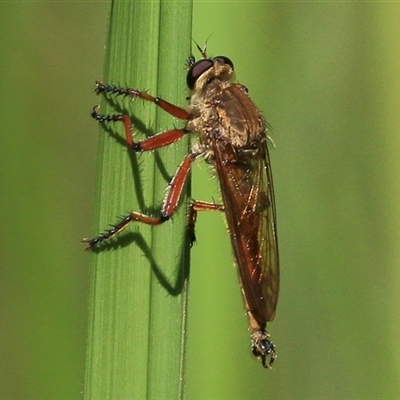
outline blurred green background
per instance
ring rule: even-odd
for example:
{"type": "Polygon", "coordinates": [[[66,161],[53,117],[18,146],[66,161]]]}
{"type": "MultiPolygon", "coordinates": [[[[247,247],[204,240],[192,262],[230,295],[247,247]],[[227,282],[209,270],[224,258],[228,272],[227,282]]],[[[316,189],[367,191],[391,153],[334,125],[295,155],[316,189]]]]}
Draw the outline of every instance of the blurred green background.
{"type": "MultiPolygon", "coordinates": [[[[271,150],[278,216],[282,285],[276,320],[268,326],[279,353],[273,371],[265,371],[251,355],[245,314],[223,219],[218,213],[201,213],[198,219],[197,242],[192,251],[187,367],[187,398],[192,399],[301,399],[395,399],[400,397],[399,294],[399,220],[400,120],[400,3],[316,3],[212,2],[194,2],[193,38],[201,45],[209,35],[208,55],[226,55],[234,61],[238,81],[248,86],[251,95],[273,128],[272,136],[277,147],[271,150]]],[[[102,77],[109,2],[0,3],[1,84],[0,211],[1,218],[0,271],[0,399],[78,399],[81,395],[84,368],[90,255],[83,253],[79,240],[91,232],[97,128],[88,115],[96,100],[92,93],[93,81],[102,77]]],[[[208,166],[199,162],[193,167],[193,197],[203,200],[216,199],[217,180],[211,180],[208,166]]],[[[184,67],[178,73],[185,77],[184,67]]]]}

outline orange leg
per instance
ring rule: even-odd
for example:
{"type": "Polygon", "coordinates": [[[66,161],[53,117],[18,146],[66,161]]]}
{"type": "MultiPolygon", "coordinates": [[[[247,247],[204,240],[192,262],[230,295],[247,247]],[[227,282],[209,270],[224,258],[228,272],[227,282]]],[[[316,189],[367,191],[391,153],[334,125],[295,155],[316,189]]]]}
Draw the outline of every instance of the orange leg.
{"type": "MultiPolygon", "coordinates": [[[[132,124],[129,116],[121,114],[109,115],[103,115],[98,113],[99,107],[95,106],[91,114],[94,119],[100,122],[121,122],[124,124],[126,140],[129,147],[137,152],[151,150],[172,144],[182,138],[184,134],[190,132],[185,129],[176,129],[165,131],[139,142],[134,142],[133,135],[132,124]]],[[[95,92],[98,94],[106,94],[128,96],[134,98],[139,98],[147,101],[152,102],[168,113],[177,118],[186,120],[190,119],[190,114],[184,109],[174,105],[158,97],[154,97],[143,91],[139,91],[132,88],[125,88],[111,85],[107,85],[100,82],[96,82],[96,87],[95,92]]]]}
{"type": "Polygon", "coordinates": [[[170,183],[165,197],[163,203],[162,208],[158,217],[154,217],[133,211],[119,222],[111,229],[93,238],[85,238],[81,241],[88,244],[86,251],[90,250],[95,246],[106,240],[110,239],[122,231],[131,222],[141,222],[150,225],[158,225],[168,220],[176,210],[185,182],[190,170],[191,164],[195,160],[195,155],[189,153],[179,167],[170,183]]]}
{"type": "Polygon", "coordinates": [[[139,142],[134,142],[133,137],[132,124],[129,116],[120,114],[110,115],[103,115],[98,113],[99,106],[93,108],[91,115],[94,119],[100,122],[121,122],[124,124],[126,140],[127,143],[130,148],[137,152],[152,150],[172,144],[182,138],[188,131],[184,129],[175,129],[162,132],[139,142]]]}
{"type": "Polygon", "coordinates": [[[155,103],[158,106],[170,114],[180,119],[189,119],[189,113],[184,109],[180,107],[174,105],[158,97],[154,97],[150,95],[146,92],[131,88],[125,88],[112,85],[106,85],[101,82],[97,81],[95,90],[96,94],[108,93],[110,94],[128,96],[134,98],[138,98],[155,103]]]}
{"type": "MultiPolygon", "coordinates": [[[[150,225],[158,225],[168,220],[176,210],[185,182],[190,170],[191,164],[198,155],[190,152],[185,158],[179,167],[169,185],[158,217],[149,216],[135,211],[133,211],[110,229],[99,235],[93,238],[84,238],[82,241],[87,244],[86,250],[89,250],[106,240],[110,239],[126,228],[130,222],[141,222],[150,225]]],[[[134,141],[131,121],[129,116],[120,114],[110,115],[103,115],[98,113],[98,107],[94,107],[91,115],[96,120],[102,123],[107,122],[122,122],[124,125],[126,140],[129,147],[137,152],[148,151],[172,144],[182,138],[186,134],[191,132],[186,129],[175,129],[162,132],[139,142],[134,141]]],[[[189,112],[166,101],[135,89],[106,85],[100,82],[96,82],[96,94],[106,93],[116,95],[121,95],[140,98],[147,101],[153,102],[158,106],[170,114],[181,119],[190,119],[189,112]]],[[[223,206],[212,203],[196,201],[191,205],[189,213],[188,230],[190,237],[190,241],[192,245],[195,240],[194,228],[197,215],[197,211],[210,210],[223,210],[223,206]]]]}

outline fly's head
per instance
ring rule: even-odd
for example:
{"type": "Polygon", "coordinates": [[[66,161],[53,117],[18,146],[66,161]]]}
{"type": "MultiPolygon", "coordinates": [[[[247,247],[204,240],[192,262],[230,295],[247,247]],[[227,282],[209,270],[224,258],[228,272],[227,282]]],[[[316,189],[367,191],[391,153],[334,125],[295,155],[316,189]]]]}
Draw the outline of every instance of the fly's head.
{"type": "Polygon", "coordinates": [[[255,356],[260,359],[262,364],[264,368],[268,368],[268,369],[272,368],[272,365],[277,356],[276,357],[275,347],[272,341],[268,339],[269,335],[264,331],[254,331],[252,334],[252,351],[255,356]]]}
{"type": "Polygon", "coordinates": [[[189,58],[188,66],[189,68],[187,74],[187,85],[193,94],[204,94],[205,91],[208,90],[214,81],[225,82],[229,81],[233,77],[234,67],[232,61],[228,58],[224,56],[218,56],[211,59],[209,58],[203,58],[196,62],[193,56],[189,58]]]}

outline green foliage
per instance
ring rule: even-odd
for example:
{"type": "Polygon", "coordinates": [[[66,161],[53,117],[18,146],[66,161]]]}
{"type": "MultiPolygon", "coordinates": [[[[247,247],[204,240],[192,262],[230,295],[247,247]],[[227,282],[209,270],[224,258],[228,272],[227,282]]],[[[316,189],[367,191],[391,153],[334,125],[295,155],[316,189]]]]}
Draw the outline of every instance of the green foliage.
{"type": "MultiPolygon", "coordinates": [[[[113,398],[182,398],[184,388],[185,336],[187,298],[188,250],[185,233],[185,201],[173,221],[154,228],[140,224],[133,224],[96,254],[93,271],[85,397],[86,399],[113,398]]],[[[113,2],[107,47],[105,83],[122,82],[140,89],[145,88],[156,95],[184,106],[184,62],[190,51],[191,6],[189,2],[113,2]]],[[[167,185],[188,149],[187,139],[174,146],[149,154],[135,154],[125,149],[123,124],[103,128],[99,145],[98,214],[97,233],[116,220],[116,216],[129,210],[157,213],[167,185]],[[109,134],[110,130],[120,132],[118,137],[109,134]]],[[[102,101],[101,112],[109,113],[122,112],[134,115],[135,141],[174,125],[173,119],[153,104],[144,104],[140,101],[130,102],[121,98],[114,98],[112,102],[102,101]]]]}

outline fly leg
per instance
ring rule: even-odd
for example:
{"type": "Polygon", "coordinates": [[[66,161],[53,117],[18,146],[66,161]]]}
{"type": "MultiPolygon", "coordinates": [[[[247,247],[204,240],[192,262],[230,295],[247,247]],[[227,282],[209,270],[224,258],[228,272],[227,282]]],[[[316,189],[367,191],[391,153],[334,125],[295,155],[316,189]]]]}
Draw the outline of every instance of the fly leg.
{"type": "MultiPolygon", "coordinates": [[[[99,107],[97,106],[93,108],[91,115],[94,119],[100,122],[120,122],[124,123],[126,141],[129,147],[138,152],[143,151],[150,150],[169,145],[179,140],[185,134],[189,132],[187,129],[175,129],[166,131],[153,136],[141,142],[134,142],[133,135],[132,124],[129,116],[121,114],[109,115],[103,115],[98,113],[99,107]]],[[[130,88],[125,88],[117,86],[104,84],[101,82],[96,82],[95,94],[107,94],[127,96],[134,98],[139,98],[147,101],[152,102],[171,115],[179,119],[190,120],[190,114],[184,109],[174,105],[158,97],[154,97],[145,92],[130,88]]]]}
{"type": "Polygon", "coordinates": [[[189,211],[187,229],[190,245],[192,247],[196,240],[195,231],[195,225],[197,218],[197,211],[224,211],[223,205],[218,204],[210,202],[200,201],[194,201],[190,206],[189,211]]]}
{"type": "Polygon", "coordinates": [[[136,89],[130,88],[125,88],[113,85],[108,85],[101,82],[97,81],[95,90],[96,94],[100,94],[107,93],[109,94],[126,96],[134,98],[139,98],[146,101],[152,102],[173,116],[180,119],[189,119],[189,113],[184,109],[180,107],[174,105],[158,97],[153,96],[144,91],[140,91],[136,89]]]}
{"type": "Polygon", "coordinates": [[[162,132],[148,138],[139,142],[135,142],[133,138],[132,124],[129,116],[121,114],[108,115],[98,114],[99,107],[97,106],[93,108],[91,115],[95,120],[102,123],[109,122],[122,122],[124,125],[126,141],[130,148],[137,152],[152,150],[169,145],[176,142],[189,132],[187,129],[175,129],[162,132]]]}
{"type": "MultiPolygon", "coordinates": [[[[93,238],[85,238],[81,241],[88,244],[85,250],[89,250],[100,243],[113,237],[123,230],[131,221],[140,222],[150,225],[158,225],[168,220],[174,212],[179,202],[183,187],[189,172],[191,164],[197,155],[191,152],[185,157],[168,186],[166,195],[164,199],[160,213],[158,217],[150,216],[134,211],[125,217],[110,229],[99,235],[93,238]]],[[[139,142],[135,142],[133,136],[132,124],[129,116],[121,114],[109,115],[98,114],[99,107],[94,107],[91,114],[94,119],[102,123],[122,122],[124,125],[126,141],[129,147],[136,152],[148,151],[172,144],[180,139],[190,131],[186,129],[174,129],[162,132],[139,142]]],[[[152,96],[144,92],[129,88],[123,88],[96,82],[96,94],[106,93],[140,98],[144,100],[152,102],[170,114],[178,118],[187,120],[191,117],[188,112],[182,108],[176,106],[160,98],[152,96]]]]}
{"type": "Polygon", "coordinates": [[[189,153],[178,168],[174,176],[168,186],[166,195],[163,201],[162,207],[159,215],[155,217],[146,215],[135,211],[126,216],[112,228],[93,238],[86,238],[82,239],[82,242],[87,243],[86,251],[90,250],[94,247],[106,240],[110,239],[125,229],[130,222],[139,222],[151,225],[158,225],[168,220],[172,215],[176,209],[187,177],[192,163],[196,157],[194,153],[189,153]]]}

